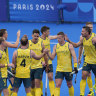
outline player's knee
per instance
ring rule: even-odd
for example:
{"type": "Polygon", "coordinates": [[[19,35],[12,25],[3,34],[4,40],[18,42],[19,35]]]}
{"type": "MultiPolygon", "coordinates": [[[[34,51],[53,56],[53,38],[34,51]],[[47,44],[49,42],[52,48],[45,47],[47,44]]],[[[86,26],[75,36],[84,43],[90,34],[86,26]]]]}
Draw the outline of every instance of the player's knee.
{"type": "Polygon", "coordinates": [[[57,86],[55,87],[60,88],[61,87],[61,83],[59,83],[55,85],[57,86]]]}
{"type": "Polygon", "coordinates": [[[73,86],[71,85],[73,84],[69,83],[67,84],[68,88],[71,88],[73,86]]]}
{"type": "Polygon", "coordinates": [[[4,96],[9,96],[9,93],[7,89],[5,89],[7,90],[3,92],[4,94],[4,96]]]}
{"type": "Polygon", "coordinates": [[[49,75],[51,76],[48,76],[49,81],[52,81],[53,80],[53,76],[49,75]]]}

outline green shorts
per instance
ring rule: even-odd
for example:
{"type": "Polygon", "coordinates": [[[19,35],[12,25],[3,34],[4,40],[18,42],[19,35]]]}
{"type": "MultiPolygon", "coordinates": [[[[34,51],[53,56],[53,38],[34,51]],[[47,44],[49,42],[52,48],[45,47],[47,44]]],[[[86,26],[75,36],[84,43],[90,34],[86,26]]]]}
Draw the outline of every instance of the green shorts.
{"type": "Polygon", "coordinates": [[[7,78],[1,78],[0,76],[0,90],[6,89],[7,87],[7,78]]]}
{"type": "Polygon", "coordinates": [[[96,76],[96,64],[89,64],[85,62],[84,62],[82,71],[86,71],[90,72],[92,70],[95,76],[96,76]]]}
{"type": "MultiPolygon", "coordinates": [[[[51,64],[49,64],[50,71],[49,69],[48,73],[53,72],[53,65],[51,64]]],[[[43,69],[42,74],[46,68],[47,67],[43,67],[43,69]]]]}
{"type": "Polygon", "coordinates": [[[27,88],[31,87],[31,79],[29,78],[16,78],[15,76],[14,81],[13,87],[14,85],[14,87],[19,88],[21,85],[23,81],[23,83],[25,88],[27,88]]]}
{"type": "Polygon", "coordinates": [[[71,81],[73,77],[74,76],[69,74],[72,72],[61,72],[57,71],[55,75],[55,79],[64,79],[65,76],[66,81],[71,81]]]}
{"type": "Polygon", "coordinates": [[[30,78],[31,76],[31,81],[35,79],[39,79],[42,80],[42,69],[44,68],[38,68],[36,69],[31,69],[31,74],[30,78]]]}

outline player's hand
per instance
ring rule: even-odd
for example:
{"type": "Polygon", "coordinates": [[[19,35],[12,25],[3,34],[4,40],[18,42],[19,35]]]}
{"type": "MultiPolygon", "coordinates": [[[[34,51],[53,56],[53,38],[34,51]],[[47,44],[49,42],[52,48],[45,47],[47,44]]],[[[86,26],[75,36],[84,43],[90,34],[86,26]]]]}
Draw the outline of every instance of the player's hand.
{"type": "Polygon", "coordinates": [[[76,68],[75,66],[73,71],[75,71],[75,74],[78,73],[77,66],[76,68]]]}
{"type": "Polygon", "coordinates": [[[17,35],[17,37],[20,37],[20,30],[18,30],[17,35]]]}
{"type": "Polygon", "coordinates": [[[69,37],[68,39],[67,35],[65,35],[65,40],[69,42],[69,37]]]}
{"type": "Polygon", "coordinates": [[[50,70],[49,65],[47,65],[45,70],[46,72],[47,74],[49,70],[50,70]]]}
{"type": "Polygon", "coordinates": [[[46,64],[45,61],[44,63],[43,61],[42,64],[45,68],[46,64]]]}
{"type": "Polygon", "coordinates": [[[9,67],[15,68],[15,65],[13,64],[8,64],[8,68],[9,67]]]}
{"type": "Polygon", "coordinates": [[[78,63],[80,66],[81,62],[81,59],[78,59],[78,63]]]}
{"type": "Polygon", "coordinates": [[[50,51],[47,49],[45,49],[42,51],[46,54],[50,51]]]}

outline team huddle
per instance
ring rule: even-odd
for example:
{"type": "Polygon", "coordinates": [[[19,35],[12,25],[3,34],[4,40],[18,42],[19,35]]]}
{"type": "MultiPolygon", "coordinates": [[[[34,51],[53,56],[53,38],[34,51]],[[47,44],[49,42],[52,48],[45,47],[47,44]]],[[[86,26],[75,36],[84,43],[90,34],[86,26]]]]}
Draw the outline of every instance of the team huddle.
{"type": "Polygon", "coordinates": [[[17,94],[22,82],[25,88],[26,96],[43,96],[43,87],[42,78],[44,70],[48,75],[50,94],[50,96],[60,96],[60,88],[63,80],[65,77],[69,91],[69,96],[74,96],[74,88],[72,82],[73,75],[69,75],[73,70],[77,75],[78,71],[78,66],[81,62],[82,50],[83,52],[84,58],[84,62],[82,72],[82,79],[80,83],[80,96],[84,96],[85,92],[86,82],[86,78],[90,90],[89,91],[88,96],[94,96],[93,88],[94,88],[96,92],[96,38],[95,33],[92,32],[93,28],[93,24],[91,22],[87,22],[85,27],[84,25],[82,28],[82,33],[81,31],[80,41],[77,42],[79,43],[75,43],[69,40],[69,38],[63,32],[59,32],[58,34],[54,36],[50,36],[50,28],[46,26],[42,26],[41,31],[42,35],[40,37],[40,33],[38,29],[34,29],[32,32],[32,39],[30,40],[29,41],[27,35],[24,35],[21,39],[20,38],[20,29],[17,33],[17,39],[15,43],[11,44],[12,43],[6,41],[8,36],[7,31],[6,29],[0,29],[0,96],[1,96],[1,92],[3,92],[4,96],[17,96],[17,94]],[[57,54],[57,66],[55,76],[55,82],[54,84],[53,77],[53,68],[52,61],[55,57],[57,54]],[[13,48],[18,48],[16,51],[14,51],[11,64],[9,63],[8,48],[8,47],[13,48]],[[50,40],[52,40],[53,39],[57,39],[58,43],[53,47],[53,51],[51,54],[50,47],[50,40]],[[78,62],[75,52],[74,47],[79,47],[79,53],[78,62]],[[93,87],[91,76],[91,69],[95,77],[95,84],[93,87]],[[73,56],[74,68],[75,69],[72,69],[72,58],[73,56]],[[10,84],[8,88],[7,87],[7,79],[9,80],[10,84]],[[19,48],[18,46],[19,42],[19,38],[20,39],[20,43],[19,48]]]}

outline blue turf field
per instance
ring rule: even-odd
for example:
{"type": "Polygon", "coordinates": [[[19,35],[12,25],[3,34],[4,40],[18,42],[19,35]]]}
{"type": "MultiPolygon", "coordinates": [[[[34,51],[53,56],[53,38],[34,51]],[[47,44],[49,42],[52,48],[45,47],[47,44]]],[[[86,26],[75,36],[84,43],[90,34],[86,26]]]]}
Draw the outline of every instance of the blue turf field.
{"type": "MultiPolygon", "coordinates": [[[[58,25],[54,23],[0,23],[0,29],[4,29],[3,28],[7,29],[8,33],[8,41],[15,41],[16,39],[16,34],[18,29],[22,30],[21,31],[21,37],[25,34],[27,34],[30,40],[31,38],[32,30],[35,29],[39,29],[39,31],[41,27],[45,25],[50,27],[50,35],[55,35],[59,32],[62,31],[66,34],[67,34],[70,39],[71,40],[75,42],[77,42],[78,41],[81,34],[81,31],[82,27],[86,24],[63,24],[58,25]]],[[[75,85],[74,81],[74,77],[73,79],[73,83],[75,95],[73,96],[79,96],[80,92],[80,85],[81,75],[81,71],[80,71],[77,76],[77,82],[75,85]]],[[[66,83],[65,79],[62,84],[60,95],[61,96],[69,96],[68,92],[68,88],[66,84],[66,83]]],[[[24,86],[23,88],[23,84],[20,88],[19,93],[18,91],[18,96],[26,96],[24,86]]],[[[9,54],[10,62],[12,62],[12,56],[15,49],[13,48],[9,48],[9,54]]],[[[55,78],[55,72],[57,63],[56,58],[53,60],[54,76],[55,78]]],[[[45,74],[44,72],[43,85],[44,83],[43,94],[45,91],[44,92],[45,87],[45,74]]],[[[85,96],[87,96],[88,91],[89,93],[88,85],[86,85],[86,87],[85,96]]],[[[78,58],[78,48],[75,48],[76,55],[78,58]]],[[[94,32],[96,32],[96,24],[94,24],[93,31],[94,32]]],[[[58,41],[56,40],[51,40],[52,43],[56,43],[58,41]]],[[[93,74],[92,73],[93,84],[95,83],[93,74]]],[[[49,87],[48,88],[47,93],[48,91],[48,96],[50,96],[49,87]]],[[[53,51],[53,48],[54,44],[51,44],[51,48],[53,51]]],[[[80,65],[81,67],[82,65],[82,64],[80,65]]],[[[82,62],[83,63],[83,59],[82,62]]],[[[96,94],[94,95],[96,96],[96,94]]],[[[74,76],[75,78],[75,75],[74,76]]],[[[8,83],[9,85],[9,82],[8,83]]]]}

